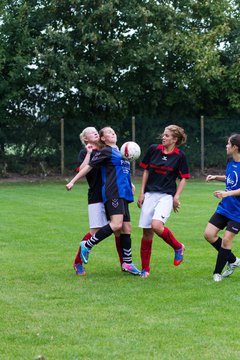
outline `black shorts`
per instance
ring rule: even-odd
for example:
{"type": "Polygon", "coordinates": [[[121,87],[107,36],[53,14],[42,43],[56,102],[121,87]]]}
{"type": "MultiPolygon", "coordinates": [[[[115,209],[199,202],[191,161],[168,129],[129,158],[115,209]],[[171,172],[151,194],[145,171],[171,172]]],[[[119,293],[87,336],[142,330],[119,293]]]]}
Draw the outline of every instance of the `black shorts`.
{"type": "Polygon", "coordinates": [[[235,234],[238,234],[240,230],[240,223],[236,221],[230,219],[218,213],[214,213],[212,217],[210,218],[209,223],[210,223],[215,226],[219,229],[223,230],[225,227],[227,231],[228,231],[235,234]]]}
{"type": "Polygon", "coordinates": [[[108,201],[105,203],[105,207],[106,211],[107,219],[110,220],[110,216],[119,214],[123,214],[124,215],[123,220],[125,222],[130,222],[130,215],[129,210],[128,203],[125,199],[119,198],[115,199],[113,199],[108,201]]]}

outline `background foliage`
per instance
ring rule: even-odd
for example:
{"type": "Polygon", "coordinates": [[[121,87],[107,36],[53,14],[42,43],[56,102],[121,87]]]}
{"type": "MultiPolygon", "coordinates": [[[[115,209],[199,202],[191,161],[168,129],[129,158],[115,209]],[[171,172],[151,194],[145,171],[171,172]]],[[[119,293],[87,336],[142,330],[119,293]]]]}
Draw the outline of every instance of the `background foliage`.
{"type": "Polygon", "coordinates": [[[200,115],[207,119],[206,143],[207,149],[206,166],[222,166],[225,141],[224,136],[237,129],[240,122],[240,94],[239,89],[240,67],[240,23],[239,0],[183,0],[179,1],[133,0],[129,1],[121,0],[67,0],[63,2],[55,0],[2,0],[0,7],[0,158],[1,164],[8,164],[8,169],[23,172],[32,172],[42,161],[59,171],[60,160],[60,118],[65,119],[65,156],[67,169],[72,169],[80,146],[78,135],[85,126],[94,125],[98,128],[110,124],[117,130],[120,143],[131,137],[131,117],[135,116],[137,120],[137,130],[136,139],[144,151],[150,143],[155,142],[157,134],[161,132],[166,124],[176,123],[185,127],[189,137],[186,149],[192,167],[199,167],[200,115]]]}

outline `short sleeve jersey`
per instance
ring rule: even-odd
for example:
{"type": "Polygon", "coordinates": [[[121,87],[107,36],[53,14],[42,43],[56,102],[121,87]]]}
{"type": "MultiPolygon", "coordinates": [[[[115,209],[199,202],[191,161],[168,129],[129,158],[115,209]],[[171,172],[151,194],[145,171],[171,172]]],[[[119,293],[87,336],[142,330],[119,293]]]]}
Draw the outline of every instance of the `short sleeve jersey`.
{"type": "Polygon", "coordinates": [[[174,196],[177,188],[176,181],[177,178],[184,178],[188,179],[190,177],[189,170],[185,154],[178,148],[174,148],[171,153],[164,153],[164,148],[162,144],[158,145],[154,144],[149,147],[149,148],[140,165],[144,169],[148,170],[149,174],[147,182],[145,189],[145,192],[159,192],[169,194],[174,196]]]}
{"type": "MultiPolygon", "coordinates": [[[[96,167],[90,171],[86,176],[87,181],[89,186],[88,193],[88,204],[103,202],[102,197],[102,188],[101,173],[101,169],[97,167],[96,167]]],[[[78,163],[80,167],[85,158],[87,153],[86,149],[82,149],[79,153],[78,158],[78,163]]],[[[91,159],[98,150],[94,149],[91,154],[90,159],[91,161],[91,159]]]]}
{"type": "MultiPolygon", "coordinates": [[[[228,196],[230,197],[223,198],[221,202],[219,204],[217,208],[216,212],[230,219],[235,221],[240,222],[240,196],[228,196]]],[[[226,170],[226,191],[230,191],[239,189],[240,187],[240,162],[236,162],[232,160],[228,163],[226,170]]]]}
{"type": "Polygon", "coordinates": [[[120,198],[124,199],[128,202],[133,202],[133,197],[131,180],[130,169],[130,165],[129,161],[125,160],[122,156],[120,152],[117,148],[113,148],[109,146],[107,146],[102,149],[96,152],[92,158],[89,164],[91,166],[94,168],[97,166],[101,166],[102,180],[102,195],[104,203],[109,200],[120,198]]]}

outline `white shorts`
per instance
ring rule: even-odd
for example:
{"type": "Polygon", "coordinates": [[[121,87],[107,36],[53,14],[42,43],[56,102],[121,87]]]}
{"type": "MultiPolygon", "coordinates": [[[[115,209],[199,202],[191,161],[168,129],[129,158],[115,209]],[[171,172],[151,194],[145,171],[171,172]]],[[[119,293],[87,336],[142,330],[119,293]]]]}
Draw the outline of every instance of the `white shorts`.
{"type": "Polygon", "coordinates": [[[171,213],[171,211],[173,207],[173,197],[172,195],[156,192],[146,192],[145,195],[144,201],[141,208],[141,212],[139,222],[139,227],[142,228],[150,228],[152,227],[151,222],[152,224],[152,220],[158,220],[164,223],[165,224],[171,213]]]}
{"type": "Polygon", "coordinates": [[[89,225],[90,229],[99,228],[100,228],[106,225],[108,222],[106,215],[104,204],[101,202],[99,203],[89,204],[88,207],[89,225]]]}

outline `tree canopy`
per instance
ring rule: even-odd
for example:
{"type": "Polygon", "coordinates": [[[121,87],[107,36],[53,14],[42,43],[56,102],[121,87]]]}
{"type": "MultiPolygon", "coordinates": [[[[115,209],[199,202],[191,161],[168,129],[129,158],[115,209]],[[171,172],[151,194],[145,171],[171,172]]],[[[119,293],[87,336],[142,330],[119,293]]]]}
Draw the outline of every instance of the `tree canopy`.
{"type": "Polygon", "coordinates": [[[167,122],[177,122],[186,126],[191,131],[197,127],[196,121],[202,115],[217,118],[239,118],[240,110],[239,80],[240,76],[240,21],[239,0],[175,0],[171,1],[141,0],[81,0],[2,0],[0,7],[0,101],[1,127],[0,131],[1,159],[5,159],[9,146],[16,153],[25,158],[52,156],[58,154],[60,137],[59,122],[62,116],[65,120],[65,140],[70,160],[79,145],[78,134],[81,129],[90,124],[99,128],[107,124],[113,125],[120,134],[120,138],[129,137],[129,119],[134,115],[139,119],[137,131],[139,141],[143,146],[147,146],[147,130],[149,139],[159,131],[159,124],[167,122]]]}

